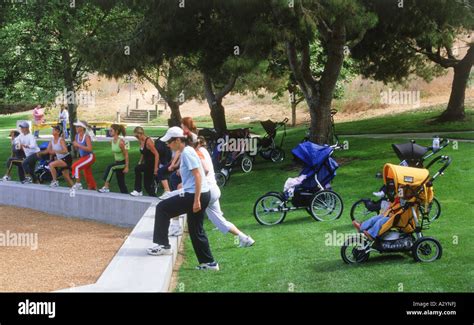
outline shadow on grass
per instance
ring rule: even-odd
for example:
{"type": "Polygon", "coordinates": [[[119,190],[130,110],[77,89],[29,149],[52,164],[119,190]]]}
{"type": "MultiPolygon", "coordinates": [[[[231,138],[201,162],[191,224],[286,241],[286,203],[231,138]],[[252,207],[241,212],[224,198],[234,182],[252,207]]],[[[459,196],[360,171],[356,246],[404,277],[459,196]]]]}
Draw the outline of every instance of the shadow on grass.
{"type": "Polygon", "coordinates": [[[339,271],[343,268],[352,269],[356,268],[361,269],[369,269],[372,267],[381,263],[388,264],[398,264],[402,263],[405,264],[409,264],[414,263],[413,258],[401,253],[396,254],[387,254],[375,256],[371,255],[368,261],[360,264],[355,264],[351,265],[345,264],[341,257],[340,259],[323,262],[319,262],[313,266],[314,271],[319,272],[332,272],[339,271]]]}

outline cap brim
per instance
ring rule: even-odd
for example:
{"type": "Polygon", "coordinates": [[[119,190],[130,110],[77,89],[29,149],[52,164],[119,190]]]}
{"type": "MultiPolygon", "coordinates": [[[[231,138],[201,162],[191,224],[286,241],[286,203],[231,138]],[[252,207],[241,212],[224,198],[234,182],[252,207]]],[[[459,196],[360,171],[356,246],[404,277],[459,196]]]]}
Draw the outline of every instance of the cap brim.
{"type": "Polygon", "coordinates": [[[172,137],[168,134],[165,134],[164,136],[160,138],[160,141],[164,142],[168,142],[172,137]]]}

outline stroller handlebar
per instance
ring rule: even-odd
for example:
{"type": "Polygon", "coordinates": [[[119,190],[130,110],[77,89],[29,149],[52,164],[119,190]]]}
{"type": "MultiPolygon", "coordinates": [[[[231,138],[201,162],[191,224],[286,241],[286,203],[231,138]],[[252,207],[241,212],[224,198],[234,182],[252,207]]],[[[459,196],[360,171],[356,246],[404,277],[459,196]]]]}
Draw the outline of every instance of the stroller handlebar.
{"type": "Polygon", "coordinates": [[[430,162],[430,164],[426,167],[432,166],[434,163],[440,161],[438,162],[444,163],[442,167],[433,175],[429,181],[430,183],[434,181],[438,176],[443,175],[444,171],[448,168],[452,161],[452,159],[448,156],[438,156],[430,162]]]}

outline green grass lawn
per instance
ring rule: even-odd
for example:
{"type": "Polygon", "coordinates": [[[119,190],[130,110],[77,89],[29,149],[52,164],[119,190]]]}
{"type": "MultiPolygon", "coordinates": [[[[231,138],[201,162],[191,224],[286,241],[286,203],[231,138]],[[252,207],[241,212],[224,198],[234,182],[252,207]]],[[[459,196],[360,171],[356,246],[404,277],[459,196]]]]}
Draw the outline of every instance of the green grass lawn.
{"type": "MultiPolygon", "coordinates": [[[[178,291],[193,292],[254,292],[258,291],[285,292],[396,292],[402,289],[408,292],[472,292],[474,288],[474,270],[471,242],[474,199],[472,193],[474,178],[471,159],[474,155],[474,143],[459,143],[458,149],[446,148],[444,153],[453,157],[453,164],[435,184],[435,192],[442,206],[442,216],[424,234],[437,238],[443,246],[443,258],[433,263],[425,264],[415,263],[411,257],[401,254],[384,255],[372,254],[368,262],[357,266],[348,266],[340,259],[340,246],[326,245],[327,235],[354,232],[349,216],[350,205],[360,197],[371,197],[371,192],[377,190],[382,183],[374,176],[386,162],[398,163],[397,159],[391,148],[391,143],[404,141],[408,139],[375,139],[353,138],[349,140],[349,150],[336,152],[334,157],[342,164],[333,183],[334,190],[342,196],[345,206],[344,212],[340,219],[332,222],[316,222],[304,211],[289,213],[284,223],[277,226],[267,227],[259,225],[253,217],[253,206],[256,199],[268,191],[280,191],[287,177],[296,176],[300,170],[291,170],[290,150],[304,137],[305,127],[289,129],[285,147],[287,158],[284,162],[275,164],[258,158],[253,170],[248,175],[235,170],[224,189],[221,204],[226,217],[255,239],[256,243],[253,247],[244,249],[237,248],[233,236],[220,234],[208,220],[205,225],[213,253],[222,268],[218,273],[194,271],[196,260],[189,238],[185,242],[185,260],[179,272],[178,291]]],[[[104,167],[113,160],[108,143],[93,143],[98,159],[92,168],[100,186],[104,167]]],[[[133,166],[138,159],[138,147],[136,142],[131,145],[131,172],[127,177],[128,186],[132,189],[133,179],[133,166]]],[[[0,156],[3,161],[9,154],[8,140],[4,133],[0,139],[0,156]]],[[[386,123],[380,120],[380,125],[386,125],[389,133],[397,128],[392,124],[394,118],[388,117],[386,123]]],[[[345,123],[347,129],[361,129],[360,122],[353,122],[354,127],[345,123]]],[[[262,133],[257,123],[252,125],[257,133],[262,133]]],[[[430,145],[430,140],[417,140],[421,144],[430,145]]],[[[111,190],[118,191],[114,180],[111,190]]]]}
{"type": "Polygon", "coordinates": [[[437,123],[433,121],[445,108],[443,105],[438,107],[431,107],[403,113],[372,118],[351,122],[337,123],[336,128],[338,134],[360,134],[383,133],[397,133],[420,132],[464,131],[469,130],[474,130],[474,107],[471,106],[466,112],[466,120],[461,122],[437,123]]]}

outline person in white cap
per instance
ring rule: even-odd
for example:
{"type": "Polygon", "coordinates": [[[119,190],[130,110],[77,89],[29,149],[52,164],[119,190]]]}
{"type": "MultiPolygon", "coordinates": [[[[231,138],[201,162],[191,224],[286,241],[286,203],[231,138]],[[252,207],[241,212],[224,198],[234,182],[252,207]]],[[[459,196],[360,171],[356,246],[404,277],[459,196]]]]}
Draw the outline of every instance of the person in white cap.
{"type": "Polygon", "coordinates": [[[167,143],[171,150],[180,152],[180,167],[179,171],[182,179],[182,187],[183,193],[166,199],[160,202],[156,207],[153,241],[156,245],[147,250],[148,254],[153,255],[171,255],[172,251],[168,237],[168,230],[171,218],[186,213],[189,233],[193,247],[199,263],[196,269],[203,270],[219,270],[219,264],[215,261],[211,252],[208,239],[203,226],[204,216],[204,212],[208,205],[210,200],[210,195],[209,188],[201,162],[196,152],[193,147],[187,145],[187,141],[182,129],[178,127],[171,127],[161,139],[163,141],[167,143]]]}
{"type": "Polygon", "coordinates": [[[19,142],[21,147],[24,152],[26,157],[22,164],[24,172],[27,176],[22,180],[21,179],[22,183],[29,183],[37,181],[34,171],[35,166],[39,158],[36,154],[40,151],[35,138],[30,132],[30,127],[28,122],[24,121],[19,124],[20,129],[22,134],[19,137],[19,142]]]}
{"type": "Polygon", "coordinates": [[[93,175],[91,166],[95,161],[95,155],[92,148],[92,142],[91,138],[87,133],[88,126],[86,122],[82,121],[79,121],[74,124],[77,133],[75,139],[72,144],[79,152],[80,158],[72,164],[72,176],[77,180],[73,187],[73,190],[82,189],[82,185],[80,181],[80,172],[83,170],[89,190],[96,190],[97,186],[93,175]]]}

